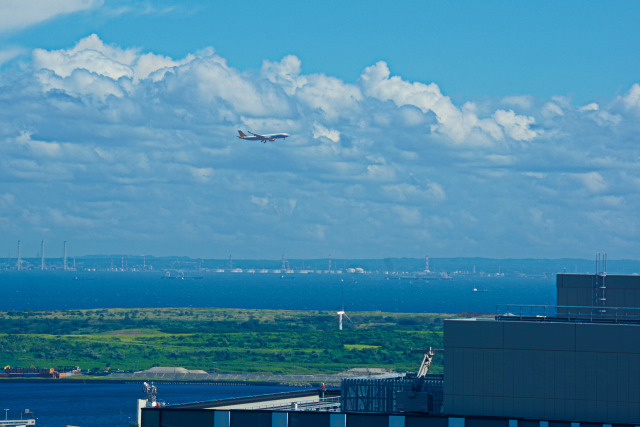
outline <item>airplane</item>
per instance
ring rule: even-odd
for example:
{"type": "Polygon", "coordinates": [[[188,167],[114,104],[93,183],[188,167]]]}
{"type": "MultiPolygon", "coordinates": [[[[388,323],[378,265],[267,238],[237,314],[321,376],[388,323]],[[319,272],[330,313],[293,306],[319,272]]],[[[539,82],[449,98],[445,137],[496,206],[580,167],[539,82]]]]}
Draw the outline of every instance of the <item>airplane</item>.
{"type": "Polygon", "coordinates": [[[263,135],[253,133],[249,131],[249,133],[254,136],[249,136],[245,134],[240,130],[238,130],[239,135],[238,138],[245,140],[253,140],[262,141],[264,144],[268,141],[274,141],[277,139],[284,139],[290,136],[286,133],[271,134],[267,134],[263,135]]]}

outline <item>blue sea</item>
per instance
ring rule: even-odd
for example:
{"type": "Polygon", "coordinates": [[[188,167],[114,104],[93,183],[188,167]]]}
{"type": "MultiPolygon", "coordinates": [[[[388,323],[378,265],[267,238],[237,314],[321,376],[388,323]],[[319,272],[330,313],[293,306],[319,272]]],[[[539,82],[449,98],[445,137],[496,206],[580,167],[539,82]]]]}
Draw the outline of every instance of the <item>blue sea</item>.
{"type": "Polygon", "coordinates": [[[81,272],[5,271],[0,273],[1,290],[0,311],[19,310],[58,310],[112,308],[176,307],[210,307],[255,309],[334,310],[341,307],[343,291],[345,311],[361,311],[451,313],[474,312],[494,313],[496,304],[523,304],[540,305],[555,304],[555,276],[539,277],[482,277],[469,275],[446,280],[389,277],[382,274],[266,274],[197,272],[185,279],[164,279],[162,272],[81,272]],[[472,292],[474,288],[487,292],[472,292]]]}
{"type": "MultiPolygon", "coordinates": [[[[36,416],[36,427],[63,427],[67,425],[85,427],[128,427],[133,422],[137,422],[137,399],[144,398],[141,384],[74,382],[57,383],[33,381],[21,382],[0,381],[0,409],[9,409],[7,413],[1,413],[2,418],[19,419],[23,410],[28,409],[36,416]]],[[[186,403],[291,391],[292,387],[265,386],[158,384],[158,400],[170,404],[186,403]]]]}
{"type": "MultiPolygon", "coordinates": [[[[444,280],[388,277],[381,274],[266,274],[198,272],[183,279],[164,279],[162,272],[94,272],[0,271],[0,311],[94,309],[107,308],[180,307],[211,307],[256,309],[335,310],[341,308],[343,292],[346,312],[372,311],[420,313],[494,313],[497,304],[555,305],[555,276],[541,277],[489,277],[467,276],[444,280]]],[[[135,401],[141,397],[141,384],[66,383],[35,382],[19,383],[0,381],[0,409],[10,409],[10,418],[27,408],[33,411],[38,419],[37,426],[128,426],[136,418],[135,401]]],[[[169,403],[182,403],[270,393],[291,389],[285,387],[192,385],[162,384],[159,388],[159,397],[169,403]]]]}

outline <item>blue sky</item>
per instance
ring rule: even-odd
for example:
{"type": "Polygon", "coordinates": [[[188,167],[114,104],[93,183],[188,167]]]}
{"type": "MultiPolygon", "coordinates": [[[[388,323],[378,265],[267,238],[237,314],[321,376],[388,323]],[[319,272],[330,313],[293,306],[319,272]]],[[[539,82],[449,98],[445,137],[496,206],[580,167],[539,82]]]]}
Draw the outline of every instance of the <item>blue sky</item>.
{"type": "Polygon", "coordinates": [[[67,239],[72,254],[117,253],[277,259],[284,252],[289,258],[422,256],[553,257],[592,257],[595,252],[607,251],[611,258],[636,258],[640,244],[637,214],[640,207],[639,133],[640,105],[640,2],[520,2],[476,1],[346,2],[173,2],[8,0],[0,3],[0,116],[0,250],[13,256],[19,239],[26,254],[36,254],[43,239],[54,257],[67,239]],[[235,138],[237,128],[257,132],[289,132],[293,137],[273,144],[248,143],[235,138]]]}

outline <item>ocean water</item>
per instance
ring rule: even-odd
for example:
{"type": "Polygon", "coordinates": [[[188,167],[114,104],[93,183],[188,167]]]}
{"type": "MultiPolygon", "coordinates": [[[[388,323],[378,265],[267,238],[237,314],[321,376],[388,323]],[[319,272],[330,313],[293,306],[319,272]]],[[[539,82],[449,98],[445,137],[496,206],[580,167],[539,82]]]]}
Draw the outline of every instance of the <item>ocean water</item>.
{"type": "MultiPolygon", "coordinates": [[[[141,384],[105,383],[83,383],[79,381],[72,383],[58,383],[34,381],[24,382],[16,382],[0,381],[0,409],[9,411],[1,414],[3,419],[7,416],[11,419],[20,419],[20,414],[27,408],[35,414],[37,427],[63,427],[68,425],[86,427],[126,427],[137,421],[136,400],[144,397],[141,384]]],[[[291,391],[292,387],[270,386],[249,386],[158,384],[158,400],[171,404],[186,403],[291,391]]]]}
{"type": "Polygon", "coordinates": [[[181,307],[207,307],[260,309],[331,310],[340,309],[343,291],[345,311],[361,311],[451,313],[474,312],[494,313],[497,304],[553,305],[556,300],[554,276],[529,278],[523,277],[486,277],[464,276],[448,280],[398,279],[379,274],[294,274],[196,273],[200,279],[164,279],[162,272],[78,272],[2,271],[0,275],[1,290],[0,311],[19,310],[56,310],[110,308],[181,307]],[[473,292],[474,287],[487,292],[473,292]]]}

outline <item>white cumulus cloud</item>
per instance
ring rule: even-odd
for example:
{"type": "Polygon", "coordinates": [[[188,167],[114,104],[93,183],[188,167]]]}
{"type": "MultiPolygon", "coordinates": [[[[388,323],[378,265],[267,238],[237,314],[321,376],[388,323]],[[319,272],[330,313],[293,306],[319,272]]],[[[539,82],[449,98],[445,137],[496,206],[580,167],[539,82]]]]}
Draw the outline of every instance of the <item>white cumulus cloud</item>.
{"type": "Polygon", "coordinates": [[[628,93],[621,98],[624,106],[628,109],[634,109],[640,112],[640,83],[635,83],[628,92],[628,93]]]}
{"type": "Polygon", "coordinates": [[[340,132],[334,129],[329,129],[317,123],[315,123],[313,127],[313,137],[317,139],[323,137],[328,139],[335,143],[340,142],[340,132]]]}
{"type": "Polygon", "coordinates": [[[366,68],[361,76],[360,81],[366,95],[385,101],[393,101],[397,106],[412,105],[417,107],[424,113],[431,112],[435,114],[438,124],[431,127],[432,131],[446,136],[456,143],[466,142],[477,143],[478,136],[489,136],[496,141],[502,139],[502,131],[497,127],[496,123],[502,126],[509,137],[518,140],[530,140],[536,137],[536,133],[528,128],[535,121],[534,118],[516,115],[512,110],[508,112],[499,109],[491,118],[479,119],[474,105],[469,103],[461,108],[456,107],[448,97],[443,95],[435,83],[426,84],[418,82],[412,83],[404,81],[398,76],[390,76],[390,71],[386,63],[379,61],[376,65],[366,68]]]}
{"type": "Polygon", "coordinates": [[[512,110],[507,111],[503,110],[497,110],[493,116],[497,123],[502,126],[507,134],[512,138],[519,141],[532,141],[537,135],[536,131],[529,129],[530,125],[535,123],[535,118],[530,116],[523,116],[515,114],[512,110]]]}
{"type": "Polygon", "coordinates": [[[593,102],[585,105],[579,108],[579,111],[583,112],[588,111],[597,111],[599,110],[599,106],[598,104],[593,102]]]}

